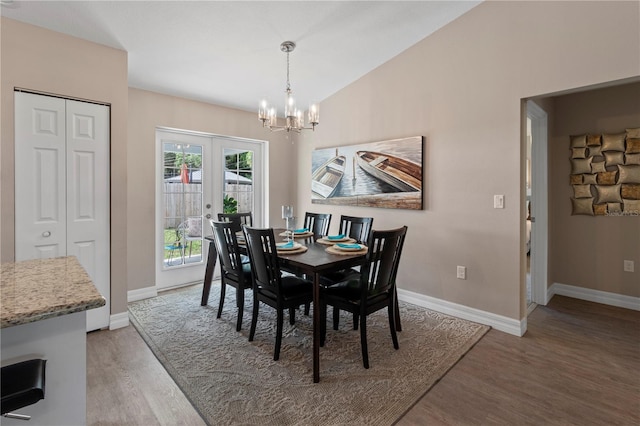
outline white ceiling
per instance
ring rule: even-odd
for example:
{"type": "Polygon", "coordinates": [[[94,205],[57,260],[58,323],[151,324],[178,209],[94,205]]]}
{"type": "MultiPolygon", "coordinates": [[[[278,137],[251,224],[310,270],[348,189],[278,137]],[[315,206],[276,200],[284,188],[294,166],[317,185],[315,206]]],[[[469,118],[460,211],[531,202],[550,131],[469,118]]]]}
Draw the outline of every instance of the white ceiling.
{"type": "Polygon", "coordinates": [[[299,107],[306,108],[310,102],[321,101],[434,32],[477,5],[480,1],[155,1],[41,1],[1,0],[0,13],[4,16],[127,51],[129,86],[255,112],[261,98],[268,98],[282,112],[286,82],[286,54],[280,51],[281,41],[290,40],[297,44],[296,50],[290,54],[290,82],[299,107]]]}

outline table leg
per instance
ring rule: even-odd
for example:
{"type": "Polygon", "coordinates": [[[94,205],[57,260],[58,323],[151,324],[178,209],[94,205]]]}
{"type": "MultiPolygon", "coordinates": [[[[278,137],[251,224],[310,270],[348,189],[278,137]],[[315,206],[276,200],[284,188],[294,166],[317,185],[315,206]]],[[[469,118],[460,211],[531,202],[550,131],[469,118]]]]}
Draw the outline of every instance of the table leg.
{"type": "Polygon", "coordinates": [[[204,279],[202,296],[201,301],[201,306],[207,305],[215,267],[217,258],[217,252],[215,248],[215,243],[211,240],[209,244],[209,249],[204,279]]]}
{"type": "Polygon", "coordinates": [[[320,335],[320,274],[314,272],[313,291],[313,382],[318,383],[320,379],[319,370],[320,335]]]}

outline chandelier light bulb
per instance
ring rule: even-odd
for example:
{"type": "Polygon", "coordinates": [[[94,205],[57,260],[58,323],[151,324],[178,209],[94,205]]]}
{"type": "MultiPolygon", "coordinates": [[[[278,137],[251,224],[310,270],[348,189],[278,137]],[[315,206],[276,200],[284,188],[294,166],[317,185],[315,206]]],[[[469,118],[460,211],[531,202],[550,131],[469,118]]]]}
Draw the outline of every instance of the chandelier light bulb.
{"type": "Polygon", "coordinates": [[[260,102],[259,107],[259,112],[258,110],[259,120],[260,120],[264,122],[267,118],[268,112],[268,103],[265,98],[260,102]]]}

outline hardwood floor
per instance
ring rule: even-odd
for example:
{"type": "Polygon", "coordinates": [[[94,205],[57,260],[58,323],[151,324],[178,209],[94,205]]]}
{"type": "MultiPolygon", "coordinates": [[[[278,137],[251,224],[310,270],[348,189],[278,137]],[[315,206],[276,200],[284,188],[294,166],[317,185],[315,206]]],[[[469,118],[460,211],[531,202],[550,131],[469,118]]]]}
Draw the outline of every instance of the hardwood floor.
{"type": "MultiPolygon", "coordinates": [[[[521,338],[492,330],[396,423],[401,426],[422,425],[608,425],[640,425],[640,312],[563,297],[555,296],[547,307],[539,307],[528,317],[528,332],[521,338]]],[[[120,330],[95,332],[88,335],[88,425],[200,425],[204,423],[131,325],[120,330]]]]}
{"type": "Polygon", "coordinates": [[[139,335],[133,326],[111,331],[100,331],[92,332],[87,335],[87,425],[138,425],[142,426],[161,425],[174,425],[199,426],[205,423],[139,335]]]}

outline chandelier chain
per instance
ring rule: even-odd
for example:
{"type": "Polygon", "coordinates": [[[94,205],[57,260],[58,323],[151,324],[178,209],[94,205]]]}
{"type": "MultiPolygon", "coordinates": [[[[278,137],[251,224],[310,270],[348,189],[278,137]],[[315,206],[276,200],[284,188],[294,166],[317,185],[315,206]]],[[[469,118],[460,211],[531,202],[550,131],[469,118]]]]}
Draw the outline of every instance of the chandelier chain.
{"type": "Polygon", "coordinates": [[[289,55],[289,51],[286,52],[287,56],[287,88],[286,86],[287,91],[290,91],[290,74],[289,55]]]}

